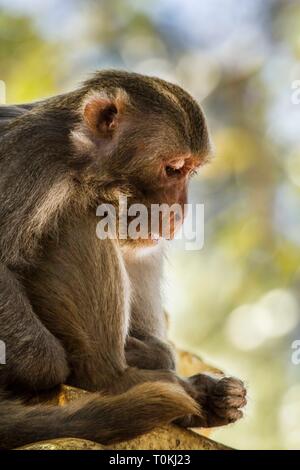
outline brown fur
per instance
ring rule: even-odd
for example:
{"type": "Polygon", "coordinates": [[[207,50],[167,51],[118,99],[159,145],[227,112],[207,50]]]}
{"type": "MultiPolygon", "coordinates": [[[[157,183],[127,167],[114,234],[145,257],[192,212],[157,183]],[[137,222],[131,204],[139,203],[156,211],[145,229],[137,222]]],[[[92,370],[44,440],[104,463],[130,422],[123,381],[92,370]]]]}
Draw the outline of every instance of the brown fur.
{"type": "MultiPolygon", "coordinates": [[[[165,329],[160,290],[163,247],[151,247],[152,240],[99,240],[96,235],[96,209],[98,204],[108,202],[117,206],[117,196],[124,193],[129,197],[129,203],[144,203],[148,208],[152,203],[185,204],[189,172],[205,162],[210,148],[207,127],[202,111],[193,99],[179,87],[157,79],[128,72],[98,72],[78,90],[34,104],[0,108],[0,282],[0,334],[7,347],[7,365],[0,366],[2,387],[17,395],[22,391],[31,394],[67,382],[94,392],[107,392],[105,396],[95,395],[64,408],[25,405],[5,398],[0,403],[0,442],[3,447],[10,447],[45,438],[65,436],[84,437],[104,443],[131,437],[151,429],[158,424],[184,417],[183,424],[212,425],[234,421],[239,417],[245,393],[241,383],[230,378],[235,387],[221,387],[222,380],[209,380],[203,374],[189,380],[183,380],[174,373],[174,354],[165,339],[165,329]],[[227,397],[232,400],[225,407],[227,397]]],[[[171,233],[177,228],[170,218],[171,233]]]]}

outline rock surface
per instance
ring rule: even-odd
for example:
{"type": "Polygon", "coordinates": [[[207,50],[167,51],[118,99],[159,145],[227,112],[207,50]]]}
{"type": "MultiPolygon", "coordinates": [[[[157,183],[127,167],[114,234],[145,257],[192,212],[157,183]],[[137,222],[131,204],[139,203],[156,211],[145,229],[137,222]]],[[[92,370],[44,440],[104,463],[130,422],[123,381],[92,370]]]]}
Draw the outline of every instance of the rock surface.
{"type": "Polygon", "coordinates": [[[114,445],[104,446],[87,440],[70,438],[57,439],[30,444],[19,448],[19,450],[104,450],[102,449],[111,450],[228,450],[228,448],[194,432],[177,427],[169,424],[169,426],[161,427],[151,432],[132,440],[119,443],[114,445]]]}

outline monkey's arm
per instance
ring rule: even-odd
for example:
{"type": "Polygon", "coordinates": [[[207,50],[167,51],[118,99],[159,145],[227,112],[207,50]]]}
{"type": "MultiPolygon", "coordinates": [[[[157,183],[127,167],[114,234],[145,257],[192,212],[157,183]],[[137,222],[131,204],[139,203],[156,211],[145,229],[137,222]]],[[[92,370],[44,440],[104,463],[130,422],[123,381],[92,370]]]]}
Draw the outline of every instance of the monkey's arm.
{"type": "Polygon", "coordinates": [[[126,360],[129,365],[147,369],[162,369],[175,370],[175,355],[173,349],[166,341],[166,320],[162,304],[161,291],[162,267],[163,254],[161,247],[148,255],[131,257],[126,260],[126,267],[130,277],[132,292],[132,301],[130,325],[130,335],[127,340],[126,347],[126,360]]]}
{"type": "Polygon", "coordinates": [[[125,257],[127,271],[131,282],[132,296],[132,302],[130,326],[130,331],[133,336],[137,337],[154,336],[162,339],[166,339],[166,323],[162,304],[161,289],[162,270],[163,268],[162,264],[163,258],[162,248],[158,247],[157,249],[149,254],[141,255],[137,254],[129,257],[125,257]]]}
{"type": "Polygon", "coordinates": [[[0,340],[4,342],[6,350],[6,364],[1,365],[1,381],[6,384],[15,384],[32,390],[46,389],[61,383],[65,380],[68,374],[68,368],[63,347],[59,342],[43,325],[33,311],[24,289],[13,272],[0,262],[0,340]]]}

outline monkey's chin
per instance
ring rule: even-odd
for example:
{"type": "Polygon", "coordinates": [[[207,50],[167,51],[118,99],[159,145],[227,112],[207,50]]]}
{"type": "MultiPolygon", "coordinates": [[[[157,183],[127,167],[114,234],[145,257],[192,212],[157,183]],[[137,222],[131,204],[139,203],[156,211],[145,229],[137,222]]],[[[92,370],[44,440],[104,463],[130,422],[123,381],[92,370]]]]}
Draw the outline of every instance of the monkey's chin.
{"type": "Polygon", "coordinates": [[[162,239],[156,238],[154,239],[145,240],[146,244],[145,242],[145,246],[155,246],[159,244],[161,240],[162,239]]]}
{"type": "Polygon", "coordinates": [[[121,245],[124,252],[124,253],[135,252],[136,254],[149,253],[149,251],[155,250],[156,251],[162,245],[163,241],[161,238],[149,238],[147,239],[132,239],[122,240],[121,245]]]}
{"type": "Polygon", "coordinates": [[[157,246],[160,243],[161,239],[162,238],[149,238],[147,239],[141,239],[129,240],[129,243],[137,247],[141,247],[141,248],[157,246]]]}

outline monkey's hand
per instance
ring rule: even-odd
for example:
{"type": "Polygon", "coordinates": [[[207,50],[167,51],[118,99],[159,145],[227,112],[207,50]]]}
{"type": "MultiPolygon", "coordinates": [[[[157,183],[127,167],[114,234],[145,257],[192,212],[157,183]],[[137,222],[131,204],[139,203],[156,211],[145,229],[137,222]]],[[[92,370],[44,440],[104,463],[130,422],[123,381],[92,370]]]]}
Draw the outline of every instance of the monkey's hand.
{"type": "Polygon", "coordinates": [[[128,365],[132,367],[136,367],[140,369],[157,370],[161,369],[168,370],[175,370],[175,355],[173,350],[170,345],[169,345],[158,338],[150,335],[139,339],[132,336],[128,337],[125,348],[126,360],[128,365]]]}
{"type": "Polygon", "coordinates": [[[176,424],[186,427],[212,427],[225,425],[235,422],[243,416],[242,408],[246,405],[246,390],[242,381],[233,377],[217,376],[206,374],[198,374],[187,379],[184,387],[195,400],[200,404],[202,411],[202,416],[200,417],[190,415],[176,421],[176,424]]]}

